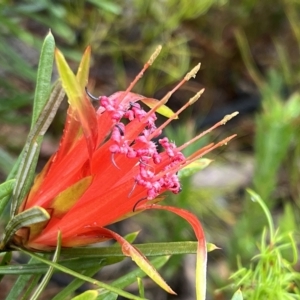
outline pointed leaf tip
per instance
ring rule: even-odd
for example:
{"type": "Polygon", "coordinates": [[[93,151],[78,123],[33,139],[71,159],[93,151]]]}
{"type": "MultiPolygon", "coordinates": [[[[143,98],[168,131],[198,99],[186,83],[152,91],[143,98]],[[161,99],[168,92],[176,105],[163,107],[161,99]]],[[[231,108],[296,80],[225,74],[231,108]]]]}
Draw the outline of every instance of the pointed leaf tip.
{"type": "Polygon", "coordinates": [[[107,233],[110,237],[114,239],[121,245],[123,254],[132,258],[132,259],[141,269],[143,271],[155,282],[162,288],[169,293],[172,294],[176,295],[176,294],[171,288],[163,279],[159,274],[156,269],[155,269],[144,255],[136,248],[128,242],[121,236],[114,232],[110,230],[105,228],[101,228],[101,230],[107,232],[107,233]]]}

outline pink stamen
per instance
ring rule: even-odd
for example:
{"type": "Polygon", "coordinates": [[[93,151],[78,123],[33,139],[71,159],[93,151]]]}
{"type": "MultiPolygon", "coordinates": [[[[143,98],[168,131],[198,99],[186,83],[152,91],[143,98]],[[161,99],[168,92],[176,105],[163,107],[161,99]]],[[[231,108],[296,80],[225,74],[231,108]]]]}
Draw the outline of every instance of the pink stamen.
{"type": "Polygon", "coordinates": [[[219,147],[224,146],[222,145],[226,144],[232,139],[238,135],[235,134],[233,135],[228,137],[224,139],[216,144],[213,144],[213,146],[209,147],[211,144],[207,146],[202,149],[200,149],[197,155],[192,155],[185,160],[182,164],[178,164],[173,166],[169,169],[163,171],[156,175],[153,179],[154,180],[158,180],[168,173],[175,173],[187,165],[188,165],[200,158],[206,154],[219,147]],[[204,149],[206,151],[201,151],[204,149]]]}

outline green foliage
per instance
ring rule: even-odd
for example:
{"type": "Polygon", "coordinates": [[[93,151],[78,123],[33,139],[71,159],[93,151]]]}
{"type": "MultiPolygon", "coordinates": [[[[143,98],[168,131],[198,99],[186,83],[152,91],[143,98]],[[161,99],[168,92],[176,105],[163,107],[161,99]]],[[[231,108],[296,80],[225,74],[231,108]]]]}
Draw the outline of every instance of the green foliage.
{"type": "Polygon", "coordinates": [[[250,300],[269,299],[300,299],[300,274],[294,268],[298,260],[298,252],[295,239],[290,231],[283,232],[279,229],[275,231],[273,221],[270,212],[260,197],[252,191],[249,192],[252,198],[260,204],[268,220],[268,229],[265,228],[262,233],[261,240],[257,245],[259,253],[251,259],[251,264],[247,266],[243,266],[242,262],[238,260],[238,269],[230,278],[232,283],[229,287],[234,289],[241,287],[242,294],[245,298],[250,300]],[[291,261],[288,260],[289,257],[293,257],[291,261]]]}

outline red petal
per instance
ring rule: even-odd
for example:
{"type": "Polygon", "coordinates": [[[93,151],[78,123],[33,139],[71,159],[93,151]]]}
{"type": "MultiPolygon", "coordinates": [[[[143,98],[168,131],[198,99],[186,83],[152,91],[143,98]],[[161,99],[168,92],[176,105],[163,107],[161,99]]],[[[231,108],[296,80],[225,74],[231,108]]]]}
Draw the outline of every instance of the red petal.
{"type": "Polygon", "coordinates": [[[204,300],[206,295],[206,276],[207,258],[207,254],[205,237],[203,229],[199,221],[196,216],[189,212],[185,210],[169,206],[163,206],[154,204],[152,205],[142,205],[137,208],[140,209],[154,209],[165,210],[170,211],[180,216],[190,223],[190,224],[194,230],[196,236],[198,240],[197,258],[196,273],[196,292],[198,300],[204,300]]]}

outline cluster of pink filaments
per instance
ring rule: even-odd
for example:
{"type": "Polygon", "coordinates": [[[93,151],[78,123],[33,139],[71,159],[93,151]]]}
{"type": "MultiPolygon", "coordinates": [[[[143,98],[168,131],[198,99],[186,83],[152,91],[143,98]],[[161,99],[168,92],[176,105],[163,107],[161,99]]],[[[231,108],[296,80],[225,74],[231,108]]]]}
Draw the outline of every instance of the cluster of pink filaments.
{"type": "Polygon", "coordinates": [[[118,104],[116,99],[103,96],[100,99],[101,109],[109,113],[114,124],[111,134],[111,141],[113,141],[109,148],[113,156],[116,154],[123,154],[129,159],[133,158],[138,159],[139,165],[139,172],[134,178],[136,183],[144,187],[147,191],[147,199],[153,199],[159,195],[162,191],[167,190],[177,193],[180,191],[180,185],[178,177],[174,171],[164,173],[163,176],[159,176],[154,170],[166,171],[172,167],[181,163],[185,160],[184,155],[176,148],[175,144],[170,142],[166,137],[158,140],[159,143],[168,157],[167,161],[157,149],[157,145],[151,139],[160,135],[161,130],[157,130],[155,124],[156,116],[154,111],[149,114],[140,107],[139,103],[130,103],[126,105],[118,104]],[[134,140],[131,134],[127,134],[127,127],[123,122],[125,121],[143,123],[144,128],[134,140]],[[155,169],[155,165],[161,166],[155,169]],[[162,168],[162,164],[166,165],[162,168]]]}
{"type": "Polygon", "coordinates": [[[146,69],[151,65],[157,56],[161,48],[159,47],[149,60],[141,71],[125,92],[117,92],[109,97],[103,96],[99,98],[101,107],[97,110],[100,115],[105,112],[109,114],[112,123],[109,149],[112,155],[112,162],[117,169],[118,167],[114,160],[114,156],[119,154],[123,155],[128,159],[136,159],[135,169],[136,171],[133,175],[136,184],[144,187],[147,191],[147,199],[150,200],[155,198],[164,191],[168,190],[174,193],[179,193],[181,189],[177,173],[179,170],[193,162],[212,150],[226,143],[236,135],[231,136],[216,144],[211,144],[197,151],[189,157],[185,158],[181,151],[188,146],[218,126],[223,125],[238,113],[234,113],[226,116],[219,122],[207,130],[186,143],[178,147],[165,137],[157,141],[163,151],[159,153],[153,139],[158,137],[166,126],[173,120],[177,118],[180,113],[199,99],[204,90],[201,90],[182,107],[170,117],[157,129],[155,125],[156,117],[155,112],[166,103],[173,93],[181,87],[186,81],[195,76],[200,67],[200,64],[190,71],[186,75],[162,100],[156,102],[156,105],[147,113],[136,101],[143,101],[144,97],[140,95],[130,93],[131,89],[141,77],[146,69]]]}

